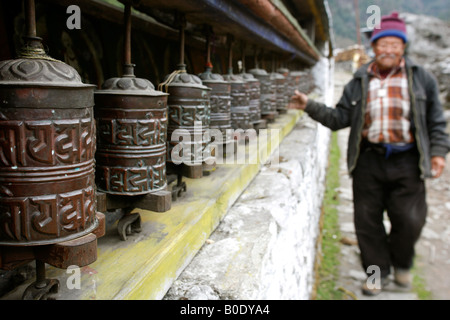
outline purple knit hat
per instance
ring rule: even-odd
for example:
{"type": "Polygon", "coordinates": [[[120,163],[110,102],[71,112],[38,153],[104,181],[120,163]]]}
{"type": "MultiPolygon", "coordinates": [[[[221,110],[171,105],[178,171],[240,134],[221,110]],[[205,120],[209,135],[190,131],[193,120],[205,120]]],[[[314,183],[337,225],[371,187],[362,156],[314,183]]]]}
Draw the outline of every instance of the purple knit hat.
{"type": "Polygon", "coordinates": [[[406,43],[407,41],[406,26],[404,21],[398,17],[398,12],[393,11],[390,15],[382,17],[380,25],[376,26],[373,30],[371,37],[371,43],[382,37],[391,36],[399,37],[406,43]]]}

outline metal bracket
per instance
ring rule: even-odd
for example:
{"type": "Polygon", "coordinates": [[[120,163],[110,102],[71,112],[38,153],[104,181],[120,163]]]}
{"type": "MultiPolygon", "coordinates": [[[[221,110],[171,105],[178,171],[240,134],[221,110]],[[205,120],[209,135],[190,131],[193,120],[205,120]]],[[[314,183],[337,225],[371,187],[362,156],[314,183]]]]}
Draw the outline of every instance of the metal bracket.
{"type": "Polygon", "coordinates": [[[45,272],[45,263],[41,260],[36,260],[36,281],[27,287],[22,296],[22,300],[55,300],[55,298],[51,296],[59,292],[59,281],[56,279],[46,279],[45,272]]]}
{"type": "Polygon", "coordinates": [[[118,230],[121,240],[125,241],[127,240],[127,236],[133,233],[139,233],[142,231],[141,222],[141,217],[139,213],[129,213],[131,214],[126,214],[119,220],[118,225],[118,230]]]}
{"type": "Polygon", "coordinates": [[[176,180],[176,184],[173,185],[171,189],[172,196],[172,200],[175,201],[176,201],[179,196],[181,196],[182,191],[183,192],[186,192],[187,189],[186,184],[182,179],[183,176],[180,174],[176,174],[178,175],[169,175],[168,178],[168,182],[169,184],[176,180]]]}
{"type": "Polygon", "coordinates": [[[53,295],[58,293],[59,289],[59,281],[56,279],[46,279],[45,283],[42,287],[38,287],[36,282],[27,287],[23,294],[22,299],[25,300],[57,300],[53,295]]]}

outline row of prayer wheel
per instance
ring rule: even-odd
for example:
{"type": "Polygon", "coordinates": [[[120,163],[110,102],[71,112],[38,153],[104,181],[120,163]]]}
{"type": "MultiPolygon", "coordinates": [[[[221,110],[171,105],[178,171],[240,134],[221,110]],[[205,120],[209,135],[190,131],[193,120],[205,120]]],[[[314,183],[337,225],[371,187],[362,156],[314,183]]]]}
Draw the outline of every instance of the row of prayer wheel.
{"type": "MultiPolygon", "coordinates": [[[[125,39],[123,76],[107,79],[100,90],[95,90],[93,85],[83,84],[75,68],[47,56],[31,22],[24,49],[18,59],[0,62],[0,258],[0,269],[11,269],[24,261],[37,260],[37,282],[25,291],[24,297],[39,298],[54,290],[57,284],[44,277],[43,263],[66,269],[71,263],[82,267],[96,260],[96,239],[105,233],[105,214],[115,201],[137,206],[149,200],[166,204],[154,210],[160,212],[170,210],[169,173],[195,178],[202,178],[206,163],[213,163],[216,155],[210,152],[212,142],[207,133],[208,129],[218,129],[222,134],[223,140],[214,143],[234,143],[233,129],[261,128],[264,120],[273,121],[278,113],[286,111],[287,102],[294,90],[281,73],[268,74],[264,69],[251,69],[249,73],[220,75],[212,73],[211,66],[198,76],[187,73],[183,63],[160,84],[157,91],[149,80],[135,77],[129,48],[130,4],[125,5],[125,27],[128,32],[125,39]],[[183,148],[179,148],[180,140],[172,138],[181,131],[192,137],[189,142],[183,141],[183,148]],[[23,251],[17,262],[17,253],[12,251],[20,247],[32,248],[23,251]],[[174,149],[183,160],[181,165],[173,157],[174,149]],[[108,201],[100,205],[100,194],[107,195],[108,201]],[[74,257],[66,260],[55,256],[74,257]],[[66,251],[65,255],[57,255],[61,250],[66,251]]],[[[34,1],[27,0],[27,21],[34,21],[34,1]]],[[[127,229],[134,222],[124,222],[127,229]]]]}
{"type": "MultiPolygon", "coordinates": [[[[167,189],[166,162],[172,162],[171,153],[178,141],[172,141],[171,136],[176,129],[184,129],[193,137],[196,132],[195,122],[200,121],[200,141],[191,140],[193,150],[203,151],[210,142],[204,139],[207,128],[220,129],[226,141],[233,139],[230,129],[250,129],[265,116],[271,116],[286,109],[287,101],[276,103],[292,94],[284,92],[280,97],[276,94],[275,84],[268,73],[261,69],[253,69],[244,75],[217,75],[208,70],[198,77],[181,71],[170,84],[168,93],[156,90],[150,81],[127,74],[119,78],[108,79],[100,90],[94,90],[94,86],[82,84],[75,70],[60,62],[42,57],[31,59],[24,58],[2,62],[0,66],[0,95],[2,103],[0,125],[1,161],[0,179],[2,183],[0,205],[3,211],[0,233],[0,244],[13,243],[31,245],[41,241],[49,243],[56,239],[70,237],[73,232],[89,232],[95,223],[95,196],[94,179],[98,190],[115,195],[140,195],[167,189]],[[60,222],[53,219],[61,216],[60,222]]],[[[193,166],[201,166],[204,157],[190,158],[193,166]]]]}
{"type": "MultiPolygon", "coordinates": [[[[44,57],[29,59],[25,58],[1,62],[0,66],[1,126],[1,208],[9,213],[4,214],[0,231],[0,244],[12,242],[34,244],[36,240],[51,243],[52,239],[69,237],[73,231],[88,232],[94,224],[95,210],[94,179],[98,190],[115,195],[140,195],[166,189],[166,162],[172,162],[171,152],[177,143],[170,138],[176,129],[184,129],[193,137],[196,132],[195,122],[200,121],[200,141],[191,140],[193,150],[204,151],[210,141],[205,140],[205,131],[209,128],[220,129],[226,141],[233,140],[230,129],[249,129],[266,117],[272,117],[286,109],[287,101],[291,94],[276,88],[284,77],[280,74],[273,78],[264,69],[253,69],[243,75],[217,75],[208,70],[198,77],[181,71],[170,84],[168,93],[156,90],[150,81],[134,77],[131,73],[125,73],[123,77],[107,79],[101,90],[94,90],[94,86],[82,84],[76,71],[67,65],[44,57]],[[65,216],[61,221],[54,221],[52,217],[65,216]],[[34,217],[25,222],[26,217],[34,217]]],[[[192,166],[201,166],[204,157],[193,158],[191,153],[192,166]]]]}

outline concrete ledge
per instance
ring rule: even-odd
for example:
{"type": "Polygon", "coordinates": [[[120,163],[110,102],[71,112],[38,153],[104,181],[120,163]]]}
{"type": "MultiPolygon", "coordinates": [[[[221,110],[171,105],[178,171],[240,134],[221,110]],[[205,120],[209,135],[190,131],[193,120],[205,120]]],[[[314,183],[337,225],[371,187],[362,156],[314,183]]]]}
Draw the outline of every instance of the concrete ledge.
{"type": "MultiPolygon", "coordinates": [[[[98,258],[96,262],[79,270],[81,275],[80,283],[76,282],[77,270],[64,270],[47,266],[47,277],[60,279],[60,291],[56,297],[61,300],[68,299],[78,300],[93,299],[99,300],[126,299],[162,299],[174,281],[193,258],[223,218],[236,200],[258,173],[261,167],[287,134],[293,129],[301,115],[300,111],[289,110],[287,114],[280,115],[275,122],[269,125],[269,129],[279,129],[279,137],[272,135],[268,141],[260,141],[259,150],[266,148],[257,164],[219,164],[212,174],[196,180],[184,178],[188,191],[174,202],[170,211],[159,213],[138,209],[132,211],[141,213],[142,225],[142,232],[128,236],[127,242],[120,240],[116,229],[110,228],[104,237],[98,239],[98,258]]],[[[27,282],[2,299],[20,299],[22,292],[34,279],[27,282]]]]}

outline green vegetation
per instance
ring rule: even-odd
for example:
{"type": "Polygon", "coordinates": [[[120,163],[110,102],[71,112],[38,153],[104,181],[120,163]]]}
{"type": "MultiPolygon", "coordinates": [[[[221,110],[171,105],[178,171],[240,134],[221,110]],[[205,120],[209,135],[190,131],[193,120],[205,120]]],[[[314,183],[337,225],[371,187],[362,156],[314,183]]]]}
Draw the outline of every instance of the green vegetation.
{"type": "Polygon", "coordinates": [[[423,273],[420,267],[419,267],[416,262],[415,265],[412,270],[413,279],[412,284],[413,289],[417,294],[420,300],[432,300],[432,293],[428,290],[426,289],[426,285],[425,281],[422,276],[419,275],[423,273]]]}
{"type": "Polygon", "coordinates": [[[321,252],[321,260],[318,269],[318,275],[316,291],[316,300],[341,300],[343,293],[336,289],[336,284],[335,282],[339,275],[339,271],[340,249],[339,244],[340,234],[338,218],[338,213],[336,207],[338,203],[338,196],[337,189],[339,186],[339,166],[340,152],[337,140],[337,132],[332,133],[328,168],[326,180],[326,188],[324,197],[322,219],[321,252]]]}

